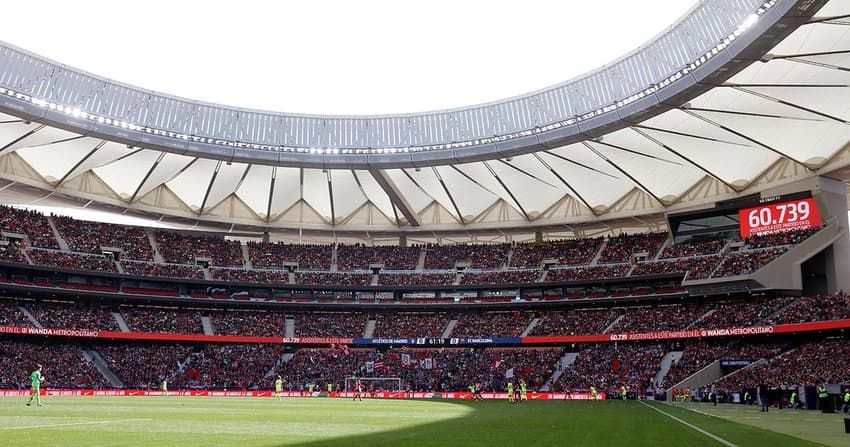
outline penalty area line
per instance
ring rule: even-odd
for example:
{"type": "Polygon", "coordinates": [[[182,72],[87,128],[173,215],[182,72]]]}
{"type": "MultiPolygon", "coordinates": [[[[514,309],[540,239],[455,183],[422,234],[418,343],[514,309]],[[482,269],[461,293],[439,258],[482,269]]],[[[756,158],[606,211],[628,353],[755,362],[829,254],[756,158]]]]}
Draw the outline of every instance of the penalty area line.
{"type": "Polygon", "coordinates": [[[736,445],[707,431],[704,430],[686,421],[642,401],[639,401],[639,403],[660,413],[682,424],[711,438],[728,447],[737,447],[736,445]]]}
{"type": "Polygon", "coordinates": [[[111,420],[95,421],[71,423],[48,424],[8,427],[0,427],[0,430],[14,430],[21,429],[44,428],[72,426],[89,425],[96,425],[113,423],[134,422],[143,422],[150,421],[153,419],[122,419],[118,420],[111,420]]]}

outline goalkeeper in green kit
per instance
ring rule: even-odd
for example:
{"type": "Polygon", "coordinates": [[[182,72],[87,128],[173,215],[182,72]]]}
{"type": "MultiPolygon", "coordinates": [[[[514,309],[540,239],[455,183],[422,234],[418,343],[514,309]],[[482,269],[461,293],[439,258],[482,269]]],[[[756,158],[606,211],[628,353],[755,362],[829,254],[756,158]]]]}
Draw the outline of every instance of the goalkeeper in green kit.
{"type": "Polygon", "coordinates": [[[31,386],[32,393],[26,405],[30,406],[31,404],[34,397],[38,406],[44,406],[40,401],[40,386],[44,379],[41,373],[42,365],[38,364],[36,366],[36,370],[32,372],[30,376],[31,386]]]}

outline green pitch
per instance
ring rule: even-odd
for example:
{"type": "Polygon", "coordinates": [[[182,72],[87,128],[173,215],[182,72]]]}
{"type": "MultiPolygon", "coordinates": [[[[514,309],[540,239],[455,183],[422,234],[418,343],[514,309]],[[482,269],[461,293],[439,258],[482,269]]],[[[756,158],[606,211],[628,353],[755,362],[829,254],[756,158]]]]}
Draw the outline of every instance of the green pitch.
{"type": "MultiPolygon", "coordinates": [[[[662,404],[633,402],[537,401],[512,406],[503,401],[373,400],[354,402],[348,399],[294,398],[279,400],[268,398],[155,397],[48,397],[43,399],[45,407],[27,407],[23,398],[0,398],[0,446],[239,446],[488,446],[626,446],[630,447],[693,446],[787,446],[850,445],[850,434],[844,434],[841,417],[809,411],[769,413],[770,418],[798,418],[794,424],[760,416],[756,409],[729,405],[716,417],[662,404]],[[796,437],[777,432],[790,425],[811,428],[811,433],[795,430],[796,437]],[[760,429],[749,422],[773,422],[760,429]],[[825,429],[837,434],[830,438],[822,436],[825,429]],[[820,444],[802,440],[817,438],[820,444]]],[[[706,405],[695,405],[698,410],[717,411],[706,405]]]]}

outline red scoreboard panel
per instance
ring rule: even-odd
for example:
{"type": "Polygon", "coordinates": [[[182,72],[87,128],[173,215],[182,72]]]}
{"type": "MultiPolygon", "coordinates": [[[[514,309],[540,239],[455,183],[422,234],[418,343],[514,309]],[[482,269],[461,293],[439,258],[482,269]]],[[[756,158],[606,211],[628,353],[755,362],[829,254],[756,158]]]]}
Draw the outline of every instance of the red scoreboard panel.
{"type": "Polygon", "coordinates": [[[742,238],[755,234],[760,234],[816,227],[821,226],[822,220],[813,198],[809,197],[795,200],[764,204],[754,207],[739,210],[740,234],[742,238]]]}

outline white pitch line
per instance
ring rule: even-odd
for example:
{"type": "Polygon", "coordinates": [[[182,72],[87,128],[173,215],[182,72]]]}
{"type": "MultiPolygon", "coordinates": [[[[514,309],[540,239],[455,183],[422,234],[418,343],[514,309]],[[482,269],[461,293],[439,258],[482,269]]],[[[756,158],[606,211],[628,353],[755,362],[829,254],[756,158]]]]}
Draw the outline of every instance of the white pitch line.
{"type": "Polygon", "coordinates": [[[120,420],[112,420],[96,421],[72,423],[52,424],[34,425],[11,427],[0,427],[0,430],[13,430],[20,429],[43,428],[71,426],[88,425],[93,425],[128,422],[139,422],[150,421],[153,419],[122,419],[120,420]]]}
{"type": "Polygon", "coordinates": [[[658,412],[662,414],[707,436],[719,442],[727,447],[737,447],[736,445],[726,440],[704,430],[690,423],[668,413],[652,405],[650,405],[640,400],[639,403],[658,412]]]}

